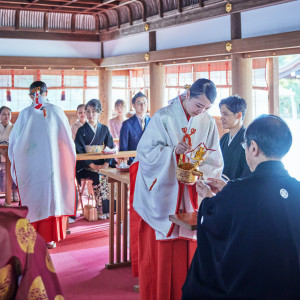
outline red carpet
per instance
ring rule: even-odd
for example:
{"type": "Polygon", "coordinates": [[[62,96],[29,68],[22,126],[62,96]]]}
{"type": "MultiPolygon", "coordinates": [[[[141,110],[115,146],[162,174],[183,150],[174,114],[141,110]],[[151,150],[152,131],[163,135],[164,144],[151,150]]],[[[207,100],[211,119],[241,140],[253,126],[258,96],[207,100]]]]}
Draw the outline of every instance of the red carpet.
{"type": "Polygon", "coordinates": [[[105,270],[105,265],[108,261],[108,220],[100,220],[96,222],[89,222],[81,218],[74,223],[70,225],[71,233],[65,240],[58,242],[55,249],[50,250],[51,257],[57,272],[64,294],[66,300],[73,299],[125,299],[132,300],[139,299],[139,295],[133,291],[133,287],[139,281],[131,276],[131,267],[126,267],[109,270],[105,270]]]}

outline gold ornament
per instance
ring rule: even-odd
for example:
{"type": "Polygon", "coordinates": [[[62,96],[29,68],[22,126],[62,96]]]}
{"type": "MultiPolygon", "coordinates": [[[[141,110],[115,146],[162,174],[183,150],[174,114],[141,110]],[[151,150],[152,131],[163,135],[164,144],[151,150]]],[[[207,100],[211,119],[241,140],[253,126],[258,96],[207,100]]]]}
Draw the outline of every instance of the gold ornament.
{"type": "Polygon", "coordinates": [[[15,232],[20,248],[26,253],[34,253],[35,242],[36,240],[37,234],[35,230],[28,220],[24,218],[18,220],[16,225],[15,232]]]}
{"type": "Polygon", "coordinates": [[[185,84],[184,87],[184,89],[189,90],[191,86],[190,84],[185,84]]]}
{"type": "Polygon", "coordinates": [[[232,44],[229,42],[227,42],[225,46],[227,52],[230,52],[232,49],[232,44]]]}
{"type": "Polygon", "coordinates": [[[9,294],[10,289],[14,290],[12,286],[11,287],[12,281],[12,266],[9,264],[0,269],[0,299],[10,299],[9,294]]]}
{"type": "Polygon", "coordinates": [[[42,299],[47,300],[49,299],[43,282],[41,276],[39,276],[35,278],[31,285],[29,290],[27,299],[30,300],[42,299]]]}
{"type": "Polygon", "coordinates": [[[148,31],[150,26],[148,23],[145,23],[144,27],[145,31],[148,31]]]}
{"type": "Polygon", "coordinates": [[[56,300],[64,300],[64,297],[61,295],[55,295],[57,296],[53,299],[56,300]]]}
{"type": "Polygon", "coordinates": [[[232,4],[228,2],[226,5],[225,9],[227,13],[228,13],[232,11],[232,4]]]}
{"type": "Polygon", "coordinates": [[[148,61],[150,57],[149,53],[146,53],[144,56],[145,60],[148,61]]]}
{"type": "Polygon", "coordinates": [[[45,259],[47,268],[50,272],[55,273],[56,273],[55,270],[54,266],[53,265],[52,261],[48,252],[47,250],[45,259]]]}

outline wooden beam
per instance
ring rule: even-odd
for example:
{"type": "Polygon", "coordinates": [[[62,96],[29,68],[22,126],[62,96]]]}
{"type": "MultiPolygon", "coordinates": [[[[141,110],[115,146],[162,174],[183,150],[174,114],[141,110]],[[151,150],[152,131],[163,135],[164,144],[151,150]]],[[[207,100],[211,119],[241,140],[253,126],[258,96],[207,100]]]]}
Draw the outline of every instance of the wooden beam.
{"type": "Polygon", "coordinates": [[[295,48],[300,47],[300,31],[295,31],[291,32],[270,35],[254,37],[250,38],[235,40],[232,41],[232,53],[244,53],[260,51],[272,50],[276,50],[290,48],[295,48]]]}
{"type": "Polygon", "coordinates": [[[129,25],[132,25],[133,23],[133,19],[132,12],[129,5],[125,5],[124,7],[126,7],[128,14],[129,25]]]}
{"type": "Polygon", "coordinates": [[[150,32],[149,33],[149,51],[156,51],[156,31],[152,31],[150,32]]]}
{"type": "Polygon", "coordinates": [[[101,47],[100,45],[101,49],[101,59],[105,58],[104,57],[104,44],[105,43],[101,42],[100,43],[101,47]]]}
{"type": "Polygon", "coordinates": [[[120,17],[118,11],[119,10],[112,10],[116,15],[117,24],[117,28],[120,28],[120,24],[121,26],[120,21],[120,17]]]}
{"type": "MultiPolygon", "coordinates": [[[[294,31],[296,32],[291,32],[265,36],[256,37],[231,41],[232,45],[232,49],[229,53],[225,48],[227,41],[193,46],[162,50],[150,52],[150,56],[148,62],[165,62],[170,64],[175,60],[186,60],[196,58],[205,57],[209,60],[209,57],[220,56],[226,57],[231,54],[240,53],[245,57],[243,53],[267,50],[274,50],[288,48],[300,48],[300,31],[294,31]]],[[[134,54],[110,57],[101,60],[101,67],[109,67],[132,64],[145,63],[145,58],[143,53],[134,54]]]]}
{"type": "Polygon", "coordinates": [[[26,66],[36,67],[40,69],[47,69],[50,67],[58,67],[62,69],[65,67],[84,68],[86,67],[91,68],[95,68],[99,67],[100,63],[100,59],[79,58],[75,58],[43,57],[20,57],[0,56],[0,67],[11,66],[17,66],[22,67],[26,66]]]}
{"type": "Polygon", "coordinates": [[[293,55],[300,54],[300,47],[296,48],[292,48],[284,49],[277,50],[279,49],[274,50],[264,51],[259,51],[248,53],[243,54],[243,57],[246,58],[254,58],[271,57],[275,57],[285,55],[293,55]]]}
{"type": "Polygon", "coordinates": [[[241,14],[239,13],[235,13],[230,15],[231,19],[231,39],[233,40],[237,39],[241,39],[242,38],[241,21],[241,14]]]}
{"type": "Polygon", "coordinates": [[[146,22],[147,18],[147,11],[145,3],[141,0],[137,0],[136,3],[139,3],[141,7],[142,11],[142,18],[143,22],[146,22]]]}
{"type": "Polygon", "coordinates": [[[12,30],[0,30],[0,38],[26,39],[31,39],[50,40],[54,40],[77,41],[92,41],[94,42],[99,41],[99,35],[97,34],[83,33],[71,33],[71,31],[48,30],[48,32],[43,32],[44,28],[39,31],[35,30],[23,29],[23,28],[18,31],[12,30]]]}
{"type": "Polygon", "coordinates": [[[158,13],[159,17],[162,18],[163,18],[164,14],[163,8],[163,4],[162,0],[155,0],[157,1],[158,13]]]}
{"type": "Polygon", "coordinates": [[[75,27],[76,23],[76,14],[72,14],[71,21],[71,31],[74,32],[76,31],[76,25],[75,27]]]}
{"type": "Polygon", "coordinates": [[[44,15],[44,31],[47,32],[48,32],[49,27],[48,26],[49,13],[46,12],[44,15]]]}
{"type": "Polygon", "coordinates": [[[98,34],[100,29],[100,24],[99,15],[97,14],[94,15],[95,21],[95,29],[98,34]]]}
{"type": "MultiPolygon", "coordinates": [[[[180,13],[176,10],[168,12],[168,18],[162,18],[160,14],[163,14],[162,9],[159,13],[159,17],[157,16],[148,17],[147,20],[151,26],[151,30],[155,30],[172,26],[194,22],[221,16],[228,15],[225,9],[226,2],[223,1],[215,3],[205,3],[204,7],[199,7],[199,4],[192,5],[184,8],[182,13],[180,13]]],[[[232,6],[232,11],[229,13],[236,13],[257,8],[278,4],[290,2],[294,0],[253,0],[249,1],[239,0],[231,0],[232,6]]],[[[123,24],[120,29],[112,29],[108,32],[104,32],[101,36],[102,41],[110,40],[133,34],[144,32],[144,24],[138,19],[133,26],[123,24]]]]}
{"type": "Polygon", "coordinates": [[[177,9],[178,13],[182,13],[182,0],[177,0],[177,9]]]}
{"type": "Polygon", "coordinates": [[[268,100],[269,114],[278,115],[279,115],[279,68],[278,57],[274,57],[276,58],[268,58],[267,66],[268,82],[268,86],[269,90],[268,95],[268,100]]]}
{"type": "Polygon", "coordinates": [[[105,27],[107,31],[109,30],[109,26],[110,24],[108,15],[104,12],[103,11],[100,15],[104,17],[105,21],[105,27]]]}
{"type": "Polygon", "coordinates": [[[16,30],[18,31],[20,27],[20,10],[16,10],[15,17],[15,30],[16,30]]]}

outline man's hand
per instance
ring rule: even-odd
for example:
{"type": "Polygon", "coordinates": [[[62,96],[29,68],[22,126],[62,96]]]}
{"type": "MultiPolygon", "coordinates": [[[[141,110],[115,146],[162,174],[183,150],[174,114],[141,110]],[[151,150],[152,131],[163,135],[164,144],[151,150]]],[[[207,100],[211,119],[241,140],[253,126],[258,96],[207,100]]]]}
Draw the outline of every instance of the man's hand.
{"type": "Polygon", "coordinates": [[[211,189],[211,191],[215,194],[222,190],[225,185],[226,187],[226,182],[224,180],[215,178],[208,178],[207,180],[207,184],[211,189]]]}
{"type": "Polygon", "coordinates": [[[185,143],[186,142],[180,141],[182,142],[179,142],[175,149],[175,153],[178,154],[184,154],[192,150],[192,147],[185,143]]]}
{"type": "Polygon", "coordinates": [[[209,186],[200,181],[197,181],[196,186],[196,190],[199,196],[201,196],[203,198],[209,197],[213,197],[214,196],[209,186]]]}

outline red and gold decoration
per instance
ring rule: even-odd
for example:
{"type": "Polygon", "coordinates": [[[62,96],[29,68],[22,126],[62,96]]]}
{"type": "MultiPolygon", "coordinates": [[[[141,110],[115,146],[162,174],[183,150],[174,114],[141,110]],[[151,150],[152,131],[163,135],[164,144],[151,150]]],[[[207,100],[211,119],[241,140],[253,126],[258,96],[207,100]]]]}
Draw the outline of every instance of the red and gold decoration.
{"type": "MultiPolygon", "coordinates": [[[[216,151],[212,149],[208,149],[204,143],[202,142],[194,149],[191,152],[190,150],[192,163],[185,154],[181,154],[179,159],[176,171],[176,176],[178,181],[188,185],[191,185],[195,183],[197,179],[203,180],[204,176],[203,172],[197,171],[197,167],[202,164],[208,155],[209,151],[216,151]]],[[[181,129],[185,134],[183,138],[183,141],[191,146],[191,137],[196,131],[196,129],[192,128],[190,133],[187,133],[187,127],[181,129]]]]}
{"type": "Polygon", "coordinates": [[[36,240],[37,234],[35,230],[28,220],[24,218],[22,218],[17,221],[15,229],[15,233],[20,247],[25,253],[33,254],[36,240]]]}

